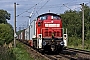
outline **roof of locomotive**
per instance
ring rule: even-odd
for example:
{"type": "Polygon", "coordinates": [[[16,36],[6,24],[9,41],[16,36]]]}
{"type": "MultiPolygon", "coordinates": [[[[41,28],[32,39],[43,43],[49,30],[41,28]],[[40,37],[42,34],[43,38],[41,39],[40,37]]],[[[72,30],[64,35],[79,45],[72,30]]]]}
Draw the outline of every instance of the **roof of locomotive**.
{"type": "Polygon", "coordinates": [[[36,18],[38,18],[45,15],[55,15],[61,17],[61,16],[54,13],[45,13],[40,15],[36,18]]]}

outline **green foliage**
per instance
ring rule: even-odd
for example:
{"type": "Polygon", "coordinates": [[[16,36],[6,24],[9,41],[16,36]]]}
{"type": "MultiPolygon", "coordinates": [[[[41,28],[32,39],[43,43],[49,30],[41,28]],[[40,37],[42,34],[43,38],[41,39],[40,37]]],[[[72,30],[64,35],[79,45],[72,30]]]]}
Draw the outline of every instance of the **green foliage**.
{"type": "Polygon", "coordinates": [[[9,25],[11,24],[0,24],[0,45],[3,45],[6,41],[7,44],[11,42],[13,39],[13,35],[14,37],[13,32],[13,28],[9,25]]]}
{"type": "Polygon", "coordinates": [[[71,11],[67,11],[63,14],[61,14],[62,17],[63,27],[68,29],[68,35],[72,37],[73,36],[81,37],[81,22],[82,24],[81,19],[79,13],[76,11],[69,10],[71,11]],[[72,34],[72,32],[73,32],[73,33],[72,34]]]}
{"type": "Polygon", "coordinates": [[[18,42],[17,47],[15,48],[13,48],[13,52],[16,56],[16,60],[34,60],[34,59],[30,57],[30,56],[27,52],[27,50],[26,50],[24,45],[23,44],[18,42]]]}
{"type": "MultiPolygon", "coordinates": [[[[64,28],[67,28],[68,31],[68,38],[69,38],[69,41],[68,44],[69,44],[69,46],[80,46],[81,47],[82,44],[82,41],[81,40],[82,40],[82,11],[73,11],[73,10],[65,11],[64,14],[61,14],[63,25],[64,28]]],[[[90,45],[89,45],[90,43],[87,43],[90,42],[90,7],[88,6],[86,4],[84,8],[85,10],[84,10],[85,12],[84,12],[85,15],[84,15],[84,24],[86,25],[84,27],[86,28],[84,29],[85,31],[84,32],[85,33],[85,47],[87,49],[89,48],[90,49],[90,45]],[[88,47],[89,46],[89,47],[88,47]]]]}
{"type": "Polygon", "coordinates": [[[85,49],[88,49],[90,52],[90,40],[85,40],[85,49]]]}
{"type": "Polygon", "coordinates": [[[0,47],[0,60],[16,60],[16,59],[15,55],[14,55],[12,50],[4,47],[0,47]]]}
{"type": "Polygon", "coordinates": [[[68,46],[72,46],[74,48],[78,48],[76,47],[83,48],[81,46],[82,42],[80,38],[74,37],[70,37],[68,43],[69,43],[68,46]]]}
{"type": "Polygon", "coordinates": [[[86,38],[84,39],[90,40],[90,33],[89,29],[86,33],[86,38]]]}
{"type": "Polygon", "coordinates": [[[7,21],[6,19],[10,20],[10,13],[8,13],[8,12],[4,10],[0,10],[0,23],[5,23],[6,25],[7,21]]]}

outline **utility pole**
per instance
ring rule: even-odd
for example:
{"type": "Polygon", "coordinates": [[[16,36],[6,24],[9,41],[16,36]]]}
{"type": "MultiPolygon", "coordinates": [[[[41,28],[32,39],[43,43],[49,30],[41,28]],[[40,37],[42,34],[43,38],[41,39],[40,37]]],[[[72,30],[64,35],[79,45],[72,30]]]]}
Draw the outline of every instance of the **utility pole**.
{"type": "Polygon", "coordinates": [[[14,49],[16,46],[16,36],[15,38],[16,32],[16,3],[14,3],[14,49]]]}
{"type": "Polygon", "coordinates": [[[81,11],[82,9],[82,47],[84,50],[84,3],[79,5],[83,6],[82,7],[81,11]]]}

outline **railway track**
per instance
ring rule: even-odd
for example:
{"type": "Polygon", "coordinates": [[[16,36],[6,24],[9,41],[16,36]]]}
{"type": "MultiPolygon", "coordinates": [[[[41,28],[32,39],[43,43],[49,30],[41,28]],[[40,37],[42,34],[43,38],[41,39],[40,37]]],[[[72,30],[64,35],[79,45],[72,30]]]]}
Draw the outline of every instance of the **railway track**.
{"type": "MultiPolygon", "coordinates": [[[[67,48],[65,50],[64,49],[62,53],[58,54],[46,54],[42,55],[42,53],[38,52],[38,51],[33,49],[33,48],[29,46],[28,47],[26,43],[27,50],[28,50],[30,54],[34,56],[33,58],[37,58],[35,57],[41,58],[41,60],[44,58],[47,60],[90,60],[90,51],[80,50],[79,49],[67,48]]],[[[25,43],[24,42],[24,44],[25,44],[25,43]]]]}
{"type": "Polygon", "coordinates": [[[81,50],[72,48],[68,48],[64,50],[63,51],[63,52],[57,55],[47,55],[46,53],[45,57],[46,55],[49,59],[50,57],[50,60],[90,60],[90,51],[81,50]]]}
{"type": "Polygon", "coordinates": [[[71,48],[66,48],[68,49],[64,50],[64,54],[66,54],[76,56],[78,60],[90,60],[90,51],[83,50],[71,48]]]}
{"type": "Polygon", "coordinates": [[[90,51],[83,50],[71,48],[66,48],[66,51],[69,51],[74,52],[72,51],[76,52],[85,54],[90,55],[90,51]]]}
{"type": "Polygon", "coordinates": [[[49,55],[45,54],[45,57],[46,55],[49,59],[50,57],[50,60],[77,60],[77,57],[76,56],[71,54],[72,55],[69,54],[61,53],[59,54],[53,55],[49,55]]]}
{"type": "Polygon", "coordinates": [[[78,60],[74,57],[72,57],[68,55],[67,56],[62,54],[58,55],[44,55],[46,56],[50,59],[48,60],[78,60]]]}

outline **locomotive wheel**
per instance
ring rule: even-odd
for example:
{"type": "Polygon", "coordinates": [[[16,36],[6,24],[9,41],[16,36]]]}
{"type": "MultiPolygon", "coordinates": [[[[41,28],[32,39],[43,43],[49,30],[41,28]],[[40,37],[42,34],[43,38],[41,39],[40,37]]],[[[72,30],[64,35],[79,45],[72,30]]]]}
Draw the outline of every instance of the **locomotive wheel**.
{"type": "Polygon", "coordinates": [[[63,46],[59,45],[58,46],[58,53],[62,53],[63,50],[63,46]]]}
{"type": "Polygon", "coordinates": [[[49,45],[45,45],[44,48],[43,52],[46,53],[51,53],[51,46],[49,45]]]}

